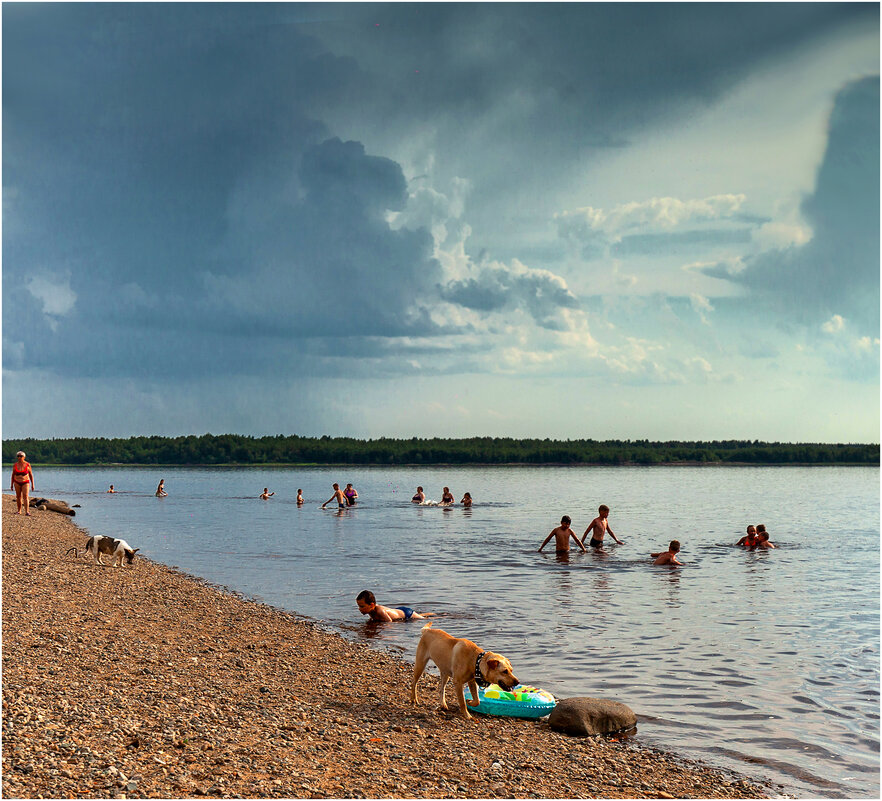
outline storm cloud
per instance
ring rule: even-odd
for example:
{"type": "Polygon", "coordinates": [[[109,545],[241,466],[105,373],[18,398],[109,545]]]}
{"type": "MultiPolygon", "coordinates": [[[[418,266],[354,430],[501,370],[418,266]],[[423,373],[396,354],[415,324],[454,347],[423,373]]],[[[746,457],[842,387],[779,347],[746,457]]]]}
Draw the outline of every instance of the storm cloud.
{"type": "Polygon", "coordinates": [[[818,326],[833,314],[848,320],[860,335],[879,336],[879,281],[880,245],[878,232],[880,185],[879,77],[875,76],[852,82],[840,92],[830,115],[828,146],[818,173],[815,190],[802,204],[802,212],[813,231],[811,240],[805,244],[763,253],[747,260],[739,271],[723,265],[706,268],[705,273],[745,288],[752,303],[761,303],[775,315],[805,325],[818,326]]]}
{"type": "MultiPolygon", "coordinates": [[[[9,435],[99,433],[160,433],[233,424],[254,402],[242,385],[260,387],[257,417],[286,425],[273,397],[301,407],[295,423],[302,433],[332,430],[337,419],[356,421],[354,433],[396,433],[359,408],[363,397],[385,398],[372,380],[400,381],[389,401],[395,426],[421,425],[422,381],[447,376],[453,405],[470,392],[475,432],[511,419],[496,407],[499,375],[521,381],[523,416],[519,423],[540,433],[543,419],[580,429],[585,410],[544,396],[543,376],[576,382],[610,431],[619,411],[607,386],[709,386],[750,374],[750,367],[804,347],[799,330],[814,330],[818,351],[800,350],[802,374],[820,377],[830,361],[853,353],[851,381],[878,355],[879,76],[844,83],[878,65],[877,7],[869,4],[68,4],[12,4],[3,8],[3,368],[7,396],[34,395],[30,420],[7,402],[3,421],[9,435]],[[830,65],[841,91],[813,90],[811,113],[830,118],[821,161],[794,160],[780,189],[771,180],[760,198],[742,186],[743,163],[711,137],[702,142],[703,168],[686,157],[650,190],[655,170],[686,136],[752,81],[791,95],[808,55],[830,65]],[[757,306],[782,323],[774,343],[748,336],[731,321],[757,306]],[[815,172],[811,195],[794,204],[791,193],[815,172]],[[328,405],[330,381],[349,399],[328,405]]],[[[792,137],[774,99],[738,107],[756,128],[792,137]]],[[[669,400],[670,420],[681,406],[669,400]]]]}

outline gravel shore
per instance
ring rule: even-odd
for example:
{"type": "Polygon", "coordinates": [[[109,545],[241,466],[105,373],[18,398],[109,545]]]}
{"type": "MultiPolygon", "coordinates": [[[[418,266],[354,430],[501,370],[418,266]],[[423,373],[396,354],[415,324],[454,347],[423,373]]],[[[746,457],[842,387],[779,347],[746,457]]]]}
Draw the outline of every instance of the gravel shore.
{"type": "Polygon", "coordinates": [[[771,789],[629,741],[569,737],[552,731],[546,723],[476,716],[469,724],[436,709],[437,677],[426,675],[421,680],[421,704],[413,708],[407,698],[412,666],[394,656],[346,640],[292,615],[219,589],[167,567],[137,557],[132,568],[97,567],[92,560],[65,554],[66,549],[84,544],[85,536],[72,520],[55,512],[33,510],[30,517],[16,516],[13,497],[3,495],[3,795],[7,798],[267,797],[478,798],[762,798],[771,789]]]}

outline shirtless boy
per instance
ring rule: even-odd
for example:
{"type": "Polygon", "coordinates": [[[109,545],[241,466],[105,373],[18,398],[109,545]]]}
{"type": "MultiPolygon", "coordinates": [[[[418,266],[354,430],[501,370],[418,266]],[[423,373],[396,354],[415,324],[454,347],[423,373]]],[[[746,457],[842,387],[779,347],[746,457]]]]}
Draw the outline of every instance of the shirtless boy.
{"type": "Polygon", "coordinates": [[[684,564],[677,560],[677,555],[680,550],[680,543],[676,539],[670,542],[668,551],[656,553],[652,553],[651,556],[655,560],[652,564],[659,565],[665,565],[667,564],[680,565],[684,564]]]}
{"type": "Polygon", "coordinates": [[[564,515],[561,519],[561,523],[559,527],[553,529],[543,542],[537,551],[541,552],[547,543],[554,537],[556,541],[556,553],[569,552],[570,547],[569,542],[570,536],[573,539],[583,552],[586,552],[584,547],[570,527],[571,521],[570,516],[564,515]]]}
{"type": "Polygon", "coordinates": [[[622,541],[618,539],[608,524],[609,507],[605,505],[601,505],[598,511],[598,515],[589,525],[583,535],[581,542],[583,543],[590,532],[591,538],[589,545],[598,549],[602,547],[605,534],[609,533],[616,543],[622,544],[622,541]]]}
{"type": "Polygon", "coordinates": [[[358,594],[356,601],[360,612],[365,615],[369,615],[372,620],[385,622],[401,620],[422,619],[433,616],[433,613],[420,614],[405,606],[392,608],[377,604],[374,595],[371,591],[365,590],[358,594]]]}
{"type": "Polygon", "coordinates": [[[321,508],[324,509],[328,503],[330,503],[336,499],[338,504],[338,509],[343,509],[347,507],[347,503],[342,490],[340,490],[338,482],[333,484],[334,493],[329,500],[322,504],[321,508]]]}
{"type": "Polygon", "coordinates": [[[272,492],[272,493],[268,492],[268,488],[265,487],[263,492],[260,496],[261,499],[265,500],[274,495],[276,493],[272,492]]]}
{"type": "Polygon", "coordinates": [[[763,549],[774,549],[778,547],[769,541],[769,534],[764,531],[757,533],[756,546],[763,549]]]}
{"type": "Polygon", "coordinates": [[[296,502],[298,506],[303,505],[304,501],[304,499],[302,495],[302,489],[298,489],[297,492],[296,502]]]}

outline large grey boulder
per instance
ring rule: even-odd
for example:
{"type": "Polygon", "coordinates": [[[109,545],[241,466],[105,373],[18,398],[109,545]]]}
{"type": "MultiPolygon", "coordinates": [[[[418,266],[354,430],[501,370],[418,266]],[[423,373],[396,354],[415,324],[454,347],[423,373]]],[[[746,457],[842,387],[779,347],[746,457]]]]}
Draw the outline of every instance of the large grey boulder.
{"type": "Polygon", "coordinates": [[[637,718],[633,711],[625,704],[615,701],[584,697],[561,699],[549,716],[548,723],[553,728],[573,735],[586,736],[611,733],[636,727],[637,718]]]}

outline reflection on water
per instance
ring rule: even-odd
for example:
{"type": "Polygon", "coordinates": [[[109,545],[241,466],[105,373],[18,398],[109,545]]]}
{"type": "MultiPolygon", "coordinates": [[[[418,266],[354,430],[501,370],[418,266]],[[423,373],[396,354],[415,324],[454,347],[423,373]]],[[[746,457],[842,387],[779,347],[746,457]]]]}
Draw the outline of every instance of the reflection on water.
{"type": "Polygon", "coordinates": [[[522,679],[561,696],[588,695],[621,699],[640,715],[639,738],[782,783],[790,792],[835,797],[879,797],[879,471],[871,468],[521,468],[162,470],[169,498],[154,498],[158,471],[120,468],[113,470],[40,470],[41,490],[83,504],[76,521],[94,532],[122,537],[154,558],[274,604],[327,622],[346,634],[413,657],[421,622],[378,624],[361,621],[354,598],[361,589],[373,589],[380,603],[439,613],[434,625],[508,655],[522,679]],[[563,554],[537,553],[538,546],[565,512],[582,531],[604,502],[611,507],[610,522],[624,544],[563,554]],[[475,507],[413,506],[408,488],[419,483],[438,498],[442,486],[471,491],[475,507]],[[332,480],[357,485],[361,501],[355,509],[318,511],[332,480]],[[733,547],[749,523],[766,522],[777,551],[749,551],[733,547]],[[649,552],[664,550],[672,537],[681,540],[683,567],[652,566],[649,552]],[[277,493],[267,501],[256,500],[264,485],[277,493]],[[298,509],[292,501],[301,486],[307,503],[298,509]],[[822,532],[826,557],[819,558],[818,532],[822,532]],[[243,486],[255,486],[254,497],[242,497],[243,486]],[[110,496],[103,492],[111,482],[121,491],[110,496]]]}

